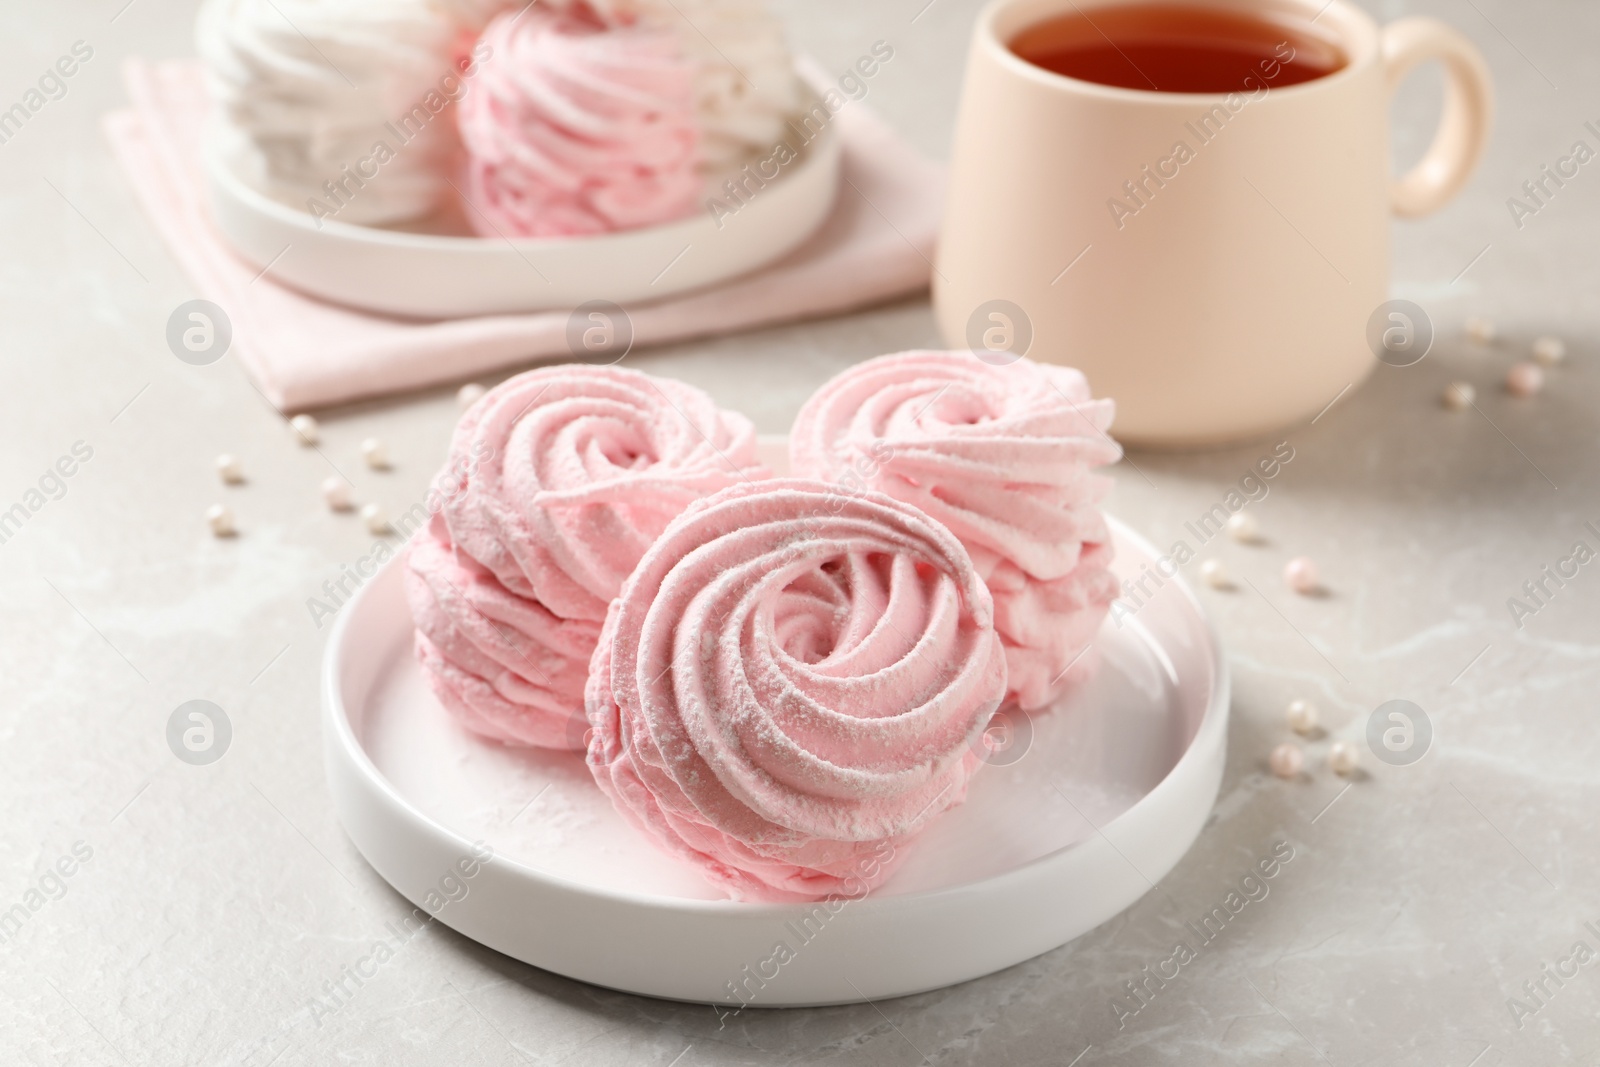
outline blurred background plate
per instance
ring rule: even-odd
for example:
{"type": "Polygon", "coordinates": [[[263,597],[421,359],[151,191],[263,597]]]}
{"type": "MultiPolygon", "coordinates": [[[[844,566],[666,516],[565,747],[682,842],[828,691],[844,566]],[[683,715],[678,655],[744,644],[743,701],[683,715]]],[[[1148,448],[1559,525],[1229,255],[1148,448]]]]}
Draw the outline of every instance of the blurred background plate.
{"type": "MultiPolygon", "coordinates": [[[[403,230],[359,226],[314,216],[269,198],[244,183],[214,156],[205,161],[213,220],[235,252],[276,280],[325,301],[410,318],[454,318],[567,309],[598,299],[622,305],[657,300],[728,280],[775,261],[804,242],[829,216],[837,190],[841,149],[838,133],[830,123],[773,179],[753,193],[735,213],[717,218],[705,206],[684,219],[652,227],[590,237],[539,239],[462,236],[471,205],[448,204],[441,215],[403,230]]],[[[706,193],[728,199],[719,188],[706,193]]]]}

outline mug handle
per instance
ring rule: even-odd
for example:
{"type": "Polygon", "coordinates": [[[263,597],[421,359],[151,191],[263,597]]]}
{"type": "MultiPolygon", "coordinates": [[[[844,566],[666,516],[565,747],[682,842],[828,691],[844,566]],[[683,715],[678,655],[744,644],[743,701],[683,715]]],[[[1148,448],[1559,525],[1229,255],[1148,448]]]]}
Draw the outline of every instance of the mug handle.
{"type": "Polygon", "coordinates": [[[1391,182],[1391,209],[1401,217],[1418,217],[1436,210],[1458,193],[1472,173],[1486,146],[1493,115],[1492,79],[1482,55],[1466,37],[1446,24],[1426,16],[1400,19],[1382,28],[1380,50],[1390,93],[1419,63],[1438,58],[1443,64],[1446,76],[1446,92],[1441,122],[1424,157],[1404,175],[1391,182]]]}

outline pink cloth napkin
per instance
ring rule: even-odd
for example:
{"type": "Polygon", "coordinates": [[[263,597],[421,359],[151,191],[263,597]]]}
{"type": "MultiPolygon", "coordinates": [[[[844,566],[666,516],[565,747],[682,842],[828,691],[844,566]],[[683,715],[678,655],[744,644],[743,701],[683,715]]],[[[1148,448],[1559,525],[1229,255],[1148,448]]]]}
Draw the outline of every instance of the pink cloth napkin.
{"type": "MultiPolygon", "coordinates": [[[[282,410],[304,409],[464,379],[545,356],[566,355],[566,311],[426,322],[408,321],[324,303],[274,281],[232,253],[210,223],[199,160],[206,105],[201,69],[196,61],[132,62],[124,70],[132,107],[105,116],[106,133],[141,202],[201,295],[223,307],[233,322],[233,350],[263,393],[282,410]]],[[[833,213],[814,237],[777,264],[717,287],[628,309],[639,346],[851,310],[926,287],[943,197],[943,169],[908,146],[865,106],[852,103],[835,118],[843,139],[843,179],[833,213]]]]}

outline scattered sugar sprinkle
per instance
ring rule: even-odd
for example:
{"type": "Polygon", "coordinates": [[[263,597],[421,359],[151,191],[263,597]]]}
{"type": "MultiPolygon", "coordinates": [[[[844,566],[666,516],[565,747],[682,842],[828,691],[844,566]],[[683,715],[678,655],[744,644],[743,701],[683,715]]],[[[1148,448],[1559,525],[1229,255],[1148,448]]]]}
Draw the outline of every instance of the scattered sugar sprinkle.
{"type": "Polygon", "coordinates": [[[1545,335],[1535,340],[1531,349],[1531,353],[1535,361],[1546,367],[1554,366],[1564,360],[1566,353],[1566,347],[1564,342],[1560,337],[1545,335]]]}
{"type": "Polygon", "coordinates": [[[1441,396],[1441,402],[1443,406],[1452,411],[1460,411],[1465,410],[1474,404],[1476,397],[1475,388],[1469,383],[1462,381],[1457,381],[1446,387],[1441,396]]]}
{"type": "Polygon", "coordinates": [[[237,530],[231,510],[223,504],[216,504],[208,509],[205,517],[213,535],[219,538],[236,536],[237,530]]]}
{"type": "Polygon", "coordinates": [[[1514,396],[1524,398],[1533,396],[1540,392],[1544,383],[1544,372],[1538,364],[1524,361],[1513,365],[1507,373],[1505,388],[1514,396]]]}
{"type": "Polygon", "coordinates": [[[316,419],[308,414],[301,414],[293,417],[290,421],[291,430],[300,444],[309,447],[318,443],[320,436],[320,429],[316,419]]]}
{"type": "Polygon", "coordinates": [[[242,465],[237,456],[226,453],[216,456],[215,467],[220,478],[225,484],[234,485],[243,483],[245,479],[242,465]]]}

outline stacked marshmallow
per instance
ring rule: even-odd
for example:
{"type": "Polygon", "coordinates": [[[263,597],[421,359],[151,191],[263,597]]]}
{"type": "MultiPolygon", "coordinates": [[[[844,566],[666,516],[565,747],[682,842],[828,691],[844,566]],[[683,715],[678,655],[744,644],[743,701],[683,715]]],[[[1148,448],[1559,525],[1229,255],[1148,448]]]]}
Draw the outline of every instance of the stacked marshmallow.
{"type": "Polygon", "coordinates": [[[914,505],[945,525],[965,544],[995,600],[996,624],[1008,650],[1009,697],[1027,711],[1047,706],[1093,666],[1089,646],[1117,593],[1108,527],[1099,506],[1111,482],[1091,471],[1120,458],[1120,449],[1107,434],[1115,410],[1111,400],[1094,400],[1081,372],[1020,359],[997,367],[968,352],[914,351],[867,360],[830,380],[801,408],[791,436],[791,465],[796,475],[862,485],[914,505]]]}
{"type": "Polygon", "coordinates": [[[963,798],[979,761],[980,739],[1005,690],[1005,658],[993,626],[991,600],[958,540],[923,513],[875,493],[842,499],[835,488],[819,481],[777,480],[738,485],[692,506],[670,526],[642,560],[608,615],[589,678],[590,768],[621,813],[663,847],[689,861],[738,899],[796,900],[868,891],[889,876],[911,835],[963,798]]]}
{"type": "Polygon", "coordinates": [[[432,690],[465,726],[484,736],[509,743],[581,750],[585,731],[583,696],[588,668],[608,606],[647,549],[689,503],[735,483],[767,475],[756,461],[754,429],[744,417],[719,409],[705,393],[681,383],[622,369],[573,365],[536,370],[511,378],[483,396],[465,413],[453,437],[450,460],[433,486],[442,506],[408,555],[407,594],[417,626],[416,651],[432,690]]]}
{"type": "Polygon", "coordinates": [[[864,893],[887,879],[914,835],[962,798],[984,752],[984,730],[1003,701],[1041,708],[1090,668],[1086,651],[1114,593],[1106,525],[1097,508],[1108,480],[1091,472],[1120,454],[1106,436],[1112,405],[1093,399],[1078,372],[1032,364],[990,367],[969,354],[917,352],[870,361],[831,380],[800,413],[791,444],[798,478],[774,479],[757,465],[750,425],[684,385],[612,368],[560,367],[520,375],[485,395],[464,416],[436,490],[443,509],[408,554],[408,591],[418,627],[415,650],[439,699],[472,731],[509,743],[585,749],[593,778],[635,828],[738,899],[795,900],[864,893]]]}

